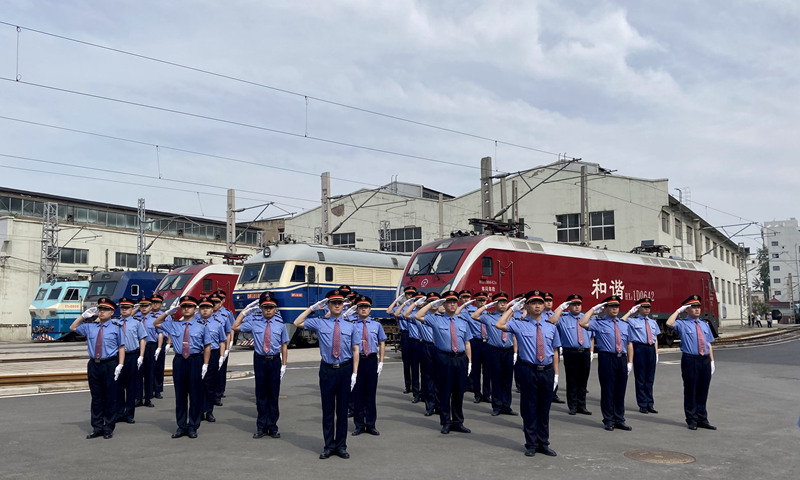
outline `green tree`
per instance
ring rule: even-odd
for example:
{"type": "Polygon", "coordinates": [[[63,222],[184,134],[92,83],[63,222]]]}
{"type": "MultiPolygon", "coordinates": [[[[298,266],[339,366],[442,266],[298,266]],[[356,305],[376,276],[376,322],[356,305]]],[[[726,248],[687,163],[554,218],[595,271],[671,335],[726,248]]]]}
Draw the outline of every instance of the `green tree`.
{"type": "Polygon", "coordinates": [[[769,300],[770,278],[769,252],[766,246],[764,246],[757,251],[756,260],[759,265],[756,275],[753,281],[753,286],[754,290],[763,292],[766,299],[769,300]]]}

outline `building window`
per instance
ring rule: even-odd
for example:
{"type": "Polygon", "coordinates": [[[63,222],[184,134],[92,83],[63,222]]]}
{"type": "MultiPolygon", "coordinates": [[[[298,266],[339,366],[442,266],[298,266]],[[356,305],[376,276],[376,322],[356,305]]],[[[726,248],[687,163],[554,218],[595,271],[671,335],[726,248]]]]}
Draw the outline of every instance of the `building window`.
{"type": "MultiPolygon", "coordinates": [[[[117,252],[115,255],[115,266],[125,268],[137,268],[137,255],[135,254],[117,252]]],[[[150,264],[150,255],[146,255],[146,267],[149,268],[150,264]]]]}
{"type": "Polygon", "coordinates": [[[60,252],[60,262],[66,264],[88,264],[88,250],[82,249],[62,248],[60,252]]]}
{"type": "Polygon", "coordinates": [[[773,271],[780,271],[780,266],[773,266],[773,271]]]}
{"type": "Polygon", "coordinates": [[[350,232],[348,233],[336,233],[332,234],[332,242],[333,246],[337,246],[349,248],[355,248],[355,232],[350,232]]]}
{"type": "Polygon", "coordinates": [[[730,251],[726,249],[725,252],[725,259],[726,263],[730,263],[730,251]]]}
{"type": "Polygon", "coordinates": [[[771,244],[771,246],[779,246],[779,242],[777,241],[772,241],[771,244]]]}
{"type": "Polygon", "coordinates": [[[202,264],[206,263],[204,260],[200,259],[185,257],[173,257],[173,263],[176,267],[179,266],[186,266],[202,264]]]}
{"type": "Polygon", "coordinates": [[[775,259],[779,258],[779,254],[772,254],[772,258],[776,258],[775,259]]]}
{"type": "Polygon", "coordinates": [[[681,240],[682,240],[682,234],[683,232],[682,223],[679,219],[675,218],[674,225],[674,230],[676,239],[681,240]]]}
{"type": "Polygon", "coordinates": [[[666,212],[661,211],[661,215],[662,231],[665,233],[669,234],[670,232],[670,215],[666,212]]]}
{"type": "Polygon", "coordinates": [[[686,230],[686,242],[689,246],[693,244],[693,236],[694,236],[692,227],[687,225],[686,230]]]}
{"type": "Polygon", "coordinates": [[[775,284],[779,284],[781,283],[781,279],[780,278],[777,278],[773,279],[772,283],[775,284]]]}
{"type": "Polygon", "coordinates": [[[779,290],[775,290],[774,293],[775,296],[781,296],[782,294],[783,293],[779,290]]]}
{"type": "Polygon", "coordinates": [[[602,212],[594,212],[590,213],[590,240],[611,240],[615,239],[614,219],[614,211],[604,211],[602,212]]]}
{"type": "Polygon", "coordinates": [[[715,242],[713,242],[713,256],[716,258],[718,258],[717,249],[718,244],[715,242]]]}
{"type": "Polygon", "coordinates": [[[408,227],[406,228],[390,229],[388,232],[388,238],[383,238],[384,230],[379,231],[381,250],[395,252],[402,252],[411,253],[421,246],[422,242],[421,231],[421,227],[408,227]]]}
{"type": "Polygon", "coordinates": [[[565,243],[579,242],[580,233],[579,214],[568,214],[564,215],[556,215],[557,231],[557,242],[565,243]]]}

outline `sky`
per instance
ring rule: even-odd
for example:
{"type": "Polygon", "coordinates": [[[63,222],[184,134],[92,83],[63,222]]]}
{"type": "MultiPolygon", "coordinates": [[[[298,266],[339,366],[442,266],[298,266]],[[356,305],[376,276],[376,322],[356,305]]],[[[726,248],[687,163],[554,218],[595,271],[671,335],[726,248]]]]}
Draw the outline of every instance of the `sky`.
{"type": "Polygon", "coordinates": [[[6,0],[0,18],[0,186],[131,206],[143,197],[149,209],[224,220],[227,188],[236,189],[240,221],[253,220],[267,202],[273,202],[260,218],[297,214],[320,205],[320,173],[330,171],[334,196],[387,184],[396,178],[457,196],[480,187],[480,158],[491,156],[496,173],[520,171],[566,158],[579,158],[624,176],[668,180],[673,196],[689,196],[687,203],[706,220],[732,234],[746,227],[733,241],[760,245],[758,222],[799,217],[800,193],[800,4],[791,0],[625,1],[376,1],[364,0],[318,1],[38,1],[6,0]]]}

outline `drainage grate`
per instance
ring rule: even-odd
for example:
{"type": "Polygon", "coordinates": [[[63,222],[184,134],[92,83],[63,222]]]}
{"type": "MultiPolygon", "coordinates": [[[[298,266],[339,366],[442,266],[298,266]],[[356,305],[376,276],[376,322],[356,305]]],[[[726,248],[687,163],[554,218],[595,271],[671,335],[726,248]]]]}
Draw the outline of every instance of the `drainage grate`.
{"type": "Polygon", "coordinates": [[[658,464],[687,464],[696,461],[695,457],[683,453],[671,451],[659,451],[637,450],[632,450],[624,453],[624,456],[633,460],[658,464]]]}

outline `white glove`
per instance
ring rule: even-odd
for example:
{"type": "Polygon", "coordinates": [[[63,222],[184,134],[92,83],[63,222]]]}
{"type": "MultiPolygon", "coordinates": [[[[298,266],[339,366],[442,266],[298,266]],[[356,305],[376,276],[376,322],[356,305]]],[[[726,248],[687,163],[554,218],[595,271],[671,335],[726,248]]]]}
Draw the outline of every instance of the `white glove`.
{"type": "Polygon", "coordinates": [[[343,314],[344,317],[348,317],[356,313],[357,308],[356,306],[352,306],[348,308],[343,314]]]}
{"type": "Polygon", "coordinates": [[[351,381],[350,388],[351,392],[353,390],[356,383],[357,375],[357,373],[353,373],[351,376],[351,381]]]}
{"type": "Polygon", "coordinates": [[[170,308],[165,312],[167,317],[169,317],[173,315],[177,312],[179,307],[177,306],[173,306],[170,308]]]}
{"type": "Polygon", "coordinates": [[[223,361],[228,358],[230,352],[230,348],[227,348],[223,356],[223,361]]]}
{"type": "Polygon", "coordinates": [[[599,315],[601,312],[606,303],[607,302],[602,302],[604,303],[601,303],[592,307],[592,311],[593,310],[595,315],[599,315]]]}
{"type": "Polygon", "coordinates": [[[563,347],[558,347],[559,351],[559,355],[563,356],[563,347]]]}
{"type": "Polygon", "coordinates": [[[223,355],[222,357],[219,358],[218,364],[218,368],[220,368],[221,369],[223,365],[225,359],[223,355]]]}
{"type": "Polygon", "coordinates": [[[592,353],[590,355],[590,366],[593,360],[596,356],[596,354],[592,353]]]}
{"type": "Polygon", "coordinates": [[[395,299],[394,303],[397,305],[399,305],[402,299],[403,300],[405,297],[405,293],[402,293],[395,299]]]}
{"type": "Polygon", "coordinates": [[[377,373],[380,377],[380,375],[382,372],[383,367],[384,363],[383,362],[379,362],[377,368],[377,373]]]}
{"type": "MultiPolygon", "coordinates": [[[[520,311],[522,310],[524,306],[524,302],[522,301],[515,301],[511,303],[511,310],[514,312],[520,311]]],[[[523,299],[518,299],[521,300],[523,299]]]]}
{"type": "Polygon", "coordinates": [[[494,301],[490,302],[485,305],[485,309],[488,310],[493,307],[497,304],[497,301],[494,301]]]}
{"type": "Polygon", "coordinates": [[[477,299],[472,299],[464,303],[463,306],[466,307],[467,305],[474,304],[476,300],[477,299]]]}
{"type": "Polygon", "coordinates": [[[140,309],[140,304],[138,303],[136,303],[133,307],[132,313],[134,313],[140,309]]]}
{"type": "Polygon", "coordinates": [[[253,309],[259,306],[259,300],[254,300],[253,302],[249,303],[246,307],[246,309],[253,309]]]}
{"type": "Polygon", "coordinates": [[[204,379],[208,370],[208,364],[203,364],[201,372],[201,379],[204,379]]]}
{"type": "Polygon", "coordinates": [[[415,301],[412,296],[412,298],[406,300],[402,305],[403,307],[407,307],[409,305],[413,302],[415,302],[415,301]]]}
{"type": "Polygon", "coordinates": [[[96,315],[98,311],[98,307],[93,307],[89,308],[81,314],[81,317],[86,320],[96,315]]]}
{"type": "Polygon", "coordinates": [[[554,376],[554,385],[553,389],[554,391],[557,389],[558,385],[559,376],[560,375],[556,374],[554,376]]]}
{"type": "Polygon", "coordinates": [[[627,363],[627,372],[629,376],[633,368],[633,364],[631,363],[627,363]]]}
{"type": "Polygon", "coordinates": [[[279,380],[280,379],[281,381],[286,372],[286,365],[281,365],[280,372],[279,380]]]}
{"type": "Polygon", "coordinates": [[[640,305],[636,304],[638,305],[634,305],[629,311],[629,314],[632,315],[636,314],[638,311],[640,307],[640,305]]]}
{"type": "Polygon", "coordinates": [[[691,305],[682,305],[677,311],[678,314],[682,314],[683,313],[691,307],[691,305]]]}
{"type": "Polygon", "coordinates": [[[328,302],[328,301],[327,297],[317,302],[310,306],[311,311],[320,311],[324,310],[324,309],[328,302]]]}
{"type": "Polygon", "coordinates": [[[711,361],[711,374],[713,375],[715,372],[715,362],[713,361],[711,361]]]}
{"type": "Polygon", "coordinates": [[[564,301],[559,307],[562,311],[566,311],[569,307],[570,306],[570,302],[568,301],[564,301]]]}
{"type": "Polygon", "coordinates": [[[655,358],[655,363],[658,364],[659,362],[659,357],[658,353],[656,353],[655,358]]]}
{"type": "Polygon", "coordinates": [[[516,353],[514,353],[513,356],[513,364],[515,365],[518,358],[518,354],[516,353]]]}
{"type": "Polygon", "coordinates": [[[115,368],[114,373],[114,381],[117,381],[123,368],[123,366],[122,364],[118,364],[115,368]]]}
{"type": "Polygon", "coordinates": [[[417,307],[419,307],[423,305],[426,301],[426,299],[425,297],[421,297],[416,301],[414,302],[417,307]]]}
{"type": "Polygon", "coordinates": [[[144,357],[143,356],[139,356],[137,359],[137,369],[141,369],[144,359],[144,357]]]}
{"type": "Polygon", "coordinates": [[[157,360],[160,354],[162,349],[160,347],[156,349],[154,358],[157,360]]]}
{"type": "Polygon", "coordinates": [[[180,307],[180,297],[176,297],[171,304],[170,307],[176,309],[180,307]]]}
{"type": "Polygon", "coordinates": [[[437,309],[445,303],[445,299],[439,299],[432,302],[431,303],[431,310],[436,309],[437,309]]]}
{"type": "Polygon", "coordinates": [[[472,375],[471,374],[472,368],[472,363],[468,363],[468,376],[472,375]]]}
{"type": "Polygon", "coordinates": [[[171,348],[171,344],[168,343],[165,348],[165,355],[169,354],[171,348]]]}

